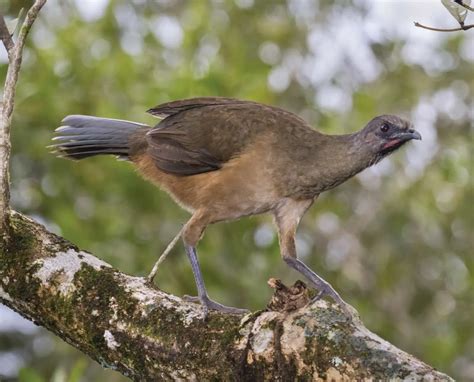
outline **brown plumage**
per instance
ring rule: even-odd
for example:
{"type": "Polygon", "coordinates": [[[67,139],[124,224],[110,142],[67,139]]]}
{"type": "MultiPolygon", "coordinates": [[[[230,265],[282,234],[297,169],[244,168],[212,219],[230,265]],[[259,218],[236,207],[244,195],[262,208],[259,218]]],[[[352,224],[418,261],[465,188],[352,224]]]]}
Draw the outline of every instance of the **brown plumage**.
{"type": "Polygon", "coordinates": [[[240,310],[222,306],[208,298],[197,260],[195,248],[207,225],[217,222],[268,212],[273,214],[278,229],[282,258],[293,268],[302,273],[319,292],[318,298],[327,294],[344,306],[344,302],[329,284],[314,273],[296,257],[294,237],[300,219],[320,193],[335,187],[403,145],[408,140],[421,138],[408,122],[398,117],[388,115],[376,117],[357,133],[342,135],[327,135],[314,130],[302,119],[294,114],[278,108],[253,102],[226,98],[211,97],[174,101],[152,108],[148,112],[163,119],[154,128],[132,122],[83,116],[70,116],[65,118],[56,138],[60,142],[53,146],[61,156],[76,159],[103,154],[112,154],[131,160],[144,177],[168,192],[178,204],[193,214],[183,229],[183,238],[196,280],[200,301],[206,308],[235,312],[240,310]]]}

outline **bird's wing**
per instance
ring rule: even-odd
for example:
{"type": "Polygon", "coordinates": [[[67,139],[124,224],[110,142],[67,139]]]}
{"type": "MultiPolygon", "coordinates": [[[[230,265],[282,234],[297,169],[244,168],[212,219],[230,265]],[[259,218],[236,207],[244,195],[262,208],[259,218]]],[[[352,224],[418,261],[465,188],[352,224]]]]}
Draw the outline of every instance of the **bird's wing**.
{"type": "Polygon", "coordinates": [[[165,117],[159,124],[147,133],[148,154],[152,156],[158,168],[166,172],[178,175],[192,175],[217,170],[227,161],[239,153],[259,128],[255,125],[259,122],[256,115],[267,107],[254,102],[226,98],[207,97],[175,101],[160,105],[147,111],[157,116],[165,117]]]}
{"type": "Polygon", "coordinates": [[[177,114],[183,111],[190,110],[190,109],[203,107],[215,105],[225,105],[236,104],[251,103],[255,104],[255,102],[238,100],[239,99],[220,97],[202,97],[198,98],[194,98],[174,101],[161,104],[149,109],[147,112],[157,117],[163,118],[177,114]]]}
{"type": "Polygon", "coordinates": [[[212,97],[205,97],[169,102],[148,110],[155,115],[165,118],[147,133],[148,154],[152,156],[158,168],[166,172],[178,175],[192,175],[217,170],[227,161],[238,156],[258,138],[260,142],[267,142],[269,151],[275,139],[285,142],[314,131],[308,126],[304,120],[294,114],[278,108],[253,102],[228,98],[212,97]]]}
{"type": "Polygon", "coordinates": [[[153,129],[147,133],[148,151],[155,163],[157,167],[166,172],[178,175],[192,175],[216,170],[221,168],[223,162],[204,147],[197,147],[196,145],[190,144],[186,135],[176,129],[153,129]]]}

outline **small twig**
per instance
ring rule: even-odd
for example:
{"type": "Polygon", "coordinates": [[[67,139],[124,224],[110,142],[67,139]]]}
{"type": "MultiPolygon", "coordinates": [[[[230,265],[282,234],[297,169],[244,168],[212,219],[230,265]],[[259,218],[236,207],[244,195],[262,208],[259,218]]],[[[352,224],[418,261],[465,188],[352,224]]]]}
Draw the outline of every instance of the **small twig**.
{"type": "Polygon", "coordinates": [[[5,20],[3,14],[0,14],[0,38],[2,41],[8,54],[10,61],[12,58],[12,50],[14,49],[15,45],[13,41],[12,37],[5,22],[5,20]]]}
{"type": "Polygon", "coordinates": [[[464,30],[468,30],[472,28],[474,28],[474,24],[466,25],[464,25],[458,28],[446,29],[436,28],[423,25],[417,22],[414,22],[414,25],[417,27],[434,31],[445,32],[452,32],[464,30]]]}
{"type": "Polygon", "coordinates": [[[468,10],[474,12],[474,8],[473,8],[466,4],[461,0],[455,0],[455,2],[468,10]]]}
{"type": "Polygon", "coordinates": [[[23,50],[27,36],[31,28],[46,0],[36,0],[28,11],[25,19],[21,26],[16,43],[10,42],[11,38],[3,17],[1,17],[0,28],[1,38],[9,54],[9,62],[3,92],[3,99],[1,103],[0,118],[0,235],[0,239],[6,240],[8,237],[9,223],[10,195],[9,172],[10,155],[11,151],[10,134],[14,103],[15,91],[21,66],[23,50]],[[9,39],[5,37],[8,35],[9,39]]]}

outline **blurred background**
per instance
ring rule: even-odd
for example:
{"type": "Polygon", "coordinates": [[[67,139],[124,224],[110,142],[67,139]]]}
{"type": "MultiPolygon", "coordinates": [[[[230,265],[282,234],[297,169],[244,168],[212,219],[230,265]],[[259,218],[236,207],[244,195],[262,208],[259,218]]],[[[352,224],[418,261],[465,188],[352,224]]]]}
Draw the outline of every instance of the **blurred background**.
{"type": "MultiPolygon", "coordinates": [[[[55,158],[47,150],[53,131],[65,115],[78,113],[133,120],[150,124],[158,122],[144,111],[165,101],[197,96],[227,96],[248,99],[279,106],[303,116],[316,128],[326,133],[352,133],[377,114],[390,113],[408,117],[423,136],[423,141],[411,143],[381,163],[319,198],[300,224],[297,243],[300,257],[335,287],[347,301],[356,307],[368,328],[404,350],[460,380],[474,380],[474,277],[473,96],[474,32],[439,33],[416,28],[413,21],[444,28],[459,26],[439,1],[388,1],[364,0],[348,1],[284,0],[275,1],[237,0],[183,1],[49,0],[32,30],[25,53],[17,94],[13,128],[12,206],[119,269],[133,275],[146,275],[161,251],[189,217],[167,195],[141,179],[128,164],[101,156],[78,163],[55,158]]],[[[257,310],[265,307],[271,293],[265,281],[274,276],[290,284],[299,277],[281,262],[277,240],[270,217],[262,216],[209,227],[199,246],[201,264],[211,297],[225,304],[257,310]]],[[[0,306],[0,381],[126,381],[117,372],[106,370],[45,330],[31,324],[4,306],[0,306]]],[[[178,244],[160,270],[156,282],[161,289],[177,295],[195,294],[193,276],[182,246],[178,244]]],[[[11,19],[32,1],[1,1],[0,7],[11,19]]],[[[0,48],[1,76],[6,74],[6,55],[0,48]]],[[[472,13],[465,23],[474,22],[472,13]]]]}

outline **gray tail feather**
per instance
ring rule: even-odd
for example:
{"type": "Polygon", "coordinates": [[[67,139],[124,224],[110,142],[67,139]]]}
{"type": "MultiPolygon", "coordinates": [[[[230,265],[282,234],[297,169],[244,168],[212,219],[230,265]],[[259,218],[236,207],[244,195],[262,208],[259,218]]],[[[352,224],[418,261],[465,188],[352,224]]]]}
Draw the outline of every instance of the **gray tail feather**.
{"type": "Polygon", "coordinates": [[[129,139],[130,135],[140,129],[150,129],[148,125],[123,120],[103,118],[83,115],[70,115],[62,120],[60,127],[55,130],[54,144],[48,147],[52,149],[53,153],[61,157],[78,160],[92,156],[108,154],[109,155],[115,155],[123,159],[128,159],[130,146],[129,139]]]}

